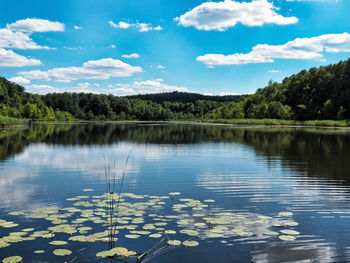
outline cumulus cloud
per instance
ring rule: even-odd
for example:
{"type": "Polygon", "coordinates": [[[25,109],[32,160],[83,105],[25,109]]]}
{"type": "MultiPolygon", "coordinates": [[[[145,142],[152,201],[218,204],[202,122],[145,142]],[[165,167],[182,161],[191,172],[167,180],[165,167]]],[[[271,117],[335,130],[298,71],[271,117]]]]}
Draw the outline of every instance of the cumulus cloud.
{"type": "Polygon", "coordinates": [[[15,32],[8,29],[0,29],[0,48],[5,48],[20,49],[24,50],[29,49],[49,49],[49,48],[45,46],[41,46],[36,43],[26,34],[22,32],[15,32]]]}
{"type": "Polygon", "coordinates": [[[0,48],[0,67],[16,67],[33,66],[37,66],[42,64],[40,60],[33,59],[29,59],[21,55],[17,54],[11,50],[7,50],[2,48],[0,48]]]}
{"type": "Polygon", "coordinates": [[[131,95],[142,94],[157,93],[177,91],[182,92],[189,92],[188,88],[179,86],[174,86],[166,84],[165,84],[163,79],[153,79],[155,80],[137,81],[130,85],[128,84],[121,84],[109,85],[110,90],[108,91],[111,93],[118,96],[131,95]]]}
{"type": "Polygon", "coordinates": [[[288,2],[294,2],[292,1],[301,2],[335,2],[337,3],[343,1],[341,0],[285,0],[288,2]]]}
{"type": "Polygon", "coordinates": [[[199,30],[207,30],[205,31],[214,30],[223,31],[228,28],[233,27],[238,23],[248,26],[261,26],[265,24],[272,24],[283,25],[294,24],[298,22],[298,18],[294,17],[285,17],[277,13],[278,9],[273,4],[273,3],[266,0],[255,0],[251,2],[239,2],[230,0],[226,0],[222,2],[206,2],[194,8],[186,13],[174,19],[181,25],[188,27],[192,26],[199,30]]]}
{"type": "Polygon", "coordinates": [[[10,77],[9,81],[19,84],[30,84],[30,80],[27,79],[19,76],[11,78],[10,77]]]}
{"type": "Polygon", "coordinates": [[[7,24],[7,28],[0,28],[0,67],[14,67],[33,66],[37,66],[42,64],[40,60],[32,59],[22,56],[8,49],[19,49],[23,50],[34,49],[51,49],[46,46],[42,46],[34,42],[30,35],[35,32],[64,31],[64,24],[57,22],[53,22],[48,20],[40,19],[32,19],[28,18],[24,20],[19,20],[11,24],[7,24]]]}
{"type": "Polygon", "coordinates": [[[49,85],[28,85],[30,86],[26,86],[27,91],[32,92],[30,93],[40,94],[44,94],[56,92],[59,92],[59,90],[49,85]]]}
{"type": "Polygon", "coordinates": [[[278,70],[270,70],[267,72],[272,73],[278,73],[282,71],[278,70]]]}
{"type": "Polygon", "coordinates": [[[91,60],[86,62],[80,67],[68,67],[56,68],[46,71],[37,70],[31,71],[21,72],[17,74],[28,79],[37,79],[50,81],[50,80],[62,82],[68,82],[76,80],[85,79],[109,79],[115,77],[126,77],[131,76],[135,73],[142,72],[142,68],[137,66],[132,66],[119,60],[114,59],[110,58],[106,58],[98,60],[91,60]]]}
{"type": "Polygon", "coordinates": [[[341,34],[327,34],[309,38],[297,38],[282,45],[277,45],[259,44],[254,47],[250,53],[237,53],[229,55],[217,54],[207,54],[202,56],[198,56],[196,60],[208,65],[231,65],[257,63],[272,63],[276,59],[324,59],[323,53],[326,52],[331,53],[350,52],[350,34],[346,33],[341,34]]]}
{"type": "Polygon", "coordinates": [[[233,96],[238,94],[234,92],[220,92],[220,96],[233,96]]]}
{"type": "Polygon", "coordinates": [[[121,56],[124,58],[138,58],[141,56],[139,54],[135,53],[128,55],[126,54],[121,56]]]}
{"type": "Polygon", "coordinates": [[[157,26],[155,28],[152,24],[148,23],[138,23],[140,22],[133,23],[129,23],[121,21],[117,23],[117,24],[112,21],[109,21],[110,26],[114,28],[127,29],[132,27],[137,29],[139,32],[158,31],[162,30],[163,29],[161,26],[157,26]]]}
{"type": "Polygon", "coordinates": [[[9,24],[7,24],[7,28],[13,31],[28,32],[28,33],[39,32],[65,31],[65,27],[64,24],[59,22],[55,22],[43,19],[38,19],[28,18],[23,20],[19,20],[13,23],[9,24]]]}
{"type": "Polygon", "coordinates": [[[84,28],[83,27],[75,25],[74,26],[75,31],[76,30],[80,30],[84,28]]]}

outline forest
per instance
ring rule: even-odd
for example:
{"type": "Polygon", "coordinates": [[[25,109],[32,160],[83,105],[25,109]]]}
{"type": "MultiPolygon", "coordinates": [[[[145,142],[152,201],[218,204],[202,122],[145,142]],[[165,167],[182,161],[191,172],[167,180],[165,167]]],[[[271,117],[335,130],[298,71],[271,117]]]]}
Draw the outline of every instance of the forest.
{"type": "Polygon", "coordinates": [[[257,90],[255,94],[236,96],[206,96],[201,94],[176,92],[119,97],[112,95],[84,93],[56,93],[41,95],[27,93],[24,88],[1,77],[0,82],[0,115],[9,117],[39,120],[72,120],[76,119],[85,120],[203,120],[230,119],[259,119],[306,120],[339,120],[350,119],[350,59],[334,64],[305,70],[284,79],[281,83],[270,81],[266,87],[257,90]]]}

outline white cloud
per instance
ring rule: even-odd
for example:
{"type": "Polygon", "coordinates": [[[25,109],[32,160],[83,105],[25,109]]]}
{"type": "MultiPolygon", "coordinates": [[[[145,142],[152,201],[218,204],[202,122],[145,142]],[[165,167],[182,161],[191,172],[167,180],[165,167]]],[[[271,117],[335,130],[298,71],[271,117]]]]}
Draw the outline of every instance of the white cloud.
{"type": "Polygon", "coordinates": [[[65,46],[62,48],[69,50],[82,50],[82,47],[69,47],[65,46]]]}
{"type": "Polygon", "coordinates": [[[118,25],[117,25],[112,21],[107,22],[109,23],[111,27],[118,28],[118,25]]]}
{"type": "Polygon", "coordinates": [[[113,44],[112,43],[109,47],[108,45],[108,48],[112,48],[113,49],[117,47],[113,44]]]}
{"type": "Polygon", "coordinates": [[[137,72],[142,72],[142,68],[137,66],[132,66],[119,60],[114,59],[110,58],[103,58],[105,59],[86,61],[88,62],[83,63],[82,67],[77,67],[55,68],[47,71],[43,71],[37,70],[17,73],[20,75],[28,79],[54,80],[52,81],[68,82],[76,80],[85,79],[109,79],[115,77],[127,77],[132,75],[137,72]]]}
{"type": "Polygon", "coordinates": [[[294,17],[285,17],[277,13],[278,9],[273,4],[273,3],[266,0],[255,0],[251,2],[239,2],[230,0],[226,0],[222,2],[205,2],[186,13],[174,19],[180,24],[186,27],[192,26],[199,30],[207,30],[205,31],[214,30],[223,31],[240,23],[247,26],[261,26],[265,24],[272,24],[283,25],[294,24],[298,22],[298,18],[294,17]]]}
{"type": "Polygon", "coordinates": [[[278,70],[270,70],[267,72],[272,73],[278,73],[282,71],[278,70]]]}
{"type": "Polygon", "coordinates": [[[337,3],[343,1],[341,0],[285,0],[288,2],[296,1],[297,2],[335,2],[337,3]]]}
{"type": "Polygon", "coordinates": [[[323,53],[326,52],[331,53],[350,52],[350,34],[346,33],[341,34],[327,34],[309,38],[297,38],[282,45],[277,45],[259,44],[254,47],[250,53],[236,53],[231,55],[215,54],[208,54],[197,57],[197,61],[202,62],[207,65],[231,65],[257,63],[272,63],[276,59],[324,59],[323,53]]]}
{"type": "Polygon", "coordinates": [[[128,55],[124,54],[126,55],[122,55],[123,58],[138,58],[141,56],[139,54],[135,53],[128,55]]]}
{"type": "Polygon", "coordinates": [[[25,50],[26,49],[49,49],[49,48],[45,46],[41,46],[36,43],[26,34],[22,32],[14,32],[8,29],[0,29],[0,48],[6,48],[21,49],[25,50]]]}
{"type": "Polygon", "coordinates": [[[44,94],[56,92],[59,92],[59,90],[58,90],[53,87],[49,85],[29,85],[31,86],[26,86],[27,91],[28,91],[32,93],[39,94],[44,94]]]}
{"type": "Polygon", "coordinates": [[[7,24],[7,28],[13,31],[28,32],[28,33],[39,32],[64,31],[65,27],[63,23],[50,21],[49,20],[41,19],[36,19],[28,18],[23,20],[19,20],[13,23],[9,24],[7,24]]]}
{"type": "Polygon", "coordinates": [[[136,28],[139,32],[158,31],[162,30],[163,29],[161,26],[157,26],[155,28],[152,24],[148,23],[138,23],[140,22],[132,23],[132,24],[121,21],[116,24],[112,21],[109,21],[110,26],[114,28],[127,29],[132,27],[136,28]]]}
{"type": "Polygon", "coordinates": [[[146,32],[151,31],[153,30],[158,31],[162,30],[162,27],[160,26],[153,27],[152,24],[142,23],[139,23],[135,24],[136,28],[138,28],[138,31],[141,32],[146,32]]]}
{"type": "Polygon", "coordinates": [[[220,94],[219,92],[220,96],[230,96],[237,95],[237,93],[233,92],[220,92],[220,94]]]}
{"type": "Polygon", "coordinates": [[[161,69],[165,69],[165,66],[161,65],[157,65],[159,66],[156,66],[156,68],[161,69]]]}
{"type": "Polygon", "coordinates": [[[9,81],[19,84],[30,84],[30,80],[27,79],[19,76],[11,78],[10,77],[9,81]]]}
{"type": "Polygon", "coordinates": [[[33,59],[29,59],[16,53],[11,50],[8,50],[0,48],[0,67],[16,67],[33,66],[37,66],[42,64],[40,60],[33,59]]]}
{"type": "Polygon", "coordinates": [[[189,92],[188,88],[179,86],[173,86],[165,84],[163,79],[153,79],[155,80],[137,81],[136,81],[132,84],[119,84],[111,85],[107,86],[112,89],[109,90],[110,93],[118,96],[131,95],[142,94],[157,93],[177,91],[182,92],[189,92]]]}
{"type": "Polygon", "coordinates": [[[83,27],[75,25],[74,26],[75,31],[76,30],[80,30],[84,28],[83,27]]]}

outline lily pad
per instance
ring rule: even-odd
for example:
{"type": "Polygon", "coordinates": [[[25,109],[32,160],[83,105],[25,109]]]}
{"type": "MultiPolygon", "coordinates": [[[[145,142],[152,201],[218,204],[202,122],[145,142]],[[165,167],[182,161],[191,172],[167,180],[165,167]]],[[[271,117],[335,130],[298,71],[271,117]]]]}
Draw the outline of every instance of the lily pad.
{"type": "Polygon", "coordinates": [[[53,251],[53,254],[57,256],[63,256],[70,255],[72,252],[70,250],[66,249],[57,249],[53,251]]]}
{"type": "Polygon", "coordinates": [[[159,238],[163,235],[157,233],[156,234],[152,234],[148,236],[151,238],[159,238]]]}
{"type": "Polygon", "coordinates": [[[110,250],[110,252],[112,252],[117,255],[122,256],[124,256],[128,254],[128,249],[127,249],[123,247],[116,247],[110,250]]]}
{"type": "Polygon", "coordinates": [[[284,241],[295,241],[296,237],[295,236],[285,235],[280,235],[279,238],[280,239],[284,241]]]}
{"type": "Polygon", "coordinates": [[[184,241],[183,244],[184,246],[193,247],[197,246],[200,244],[196,241],[184,241]]]}
{"type": "Polygon", "coordinates": [[[288,235],[299,235],[300,233],[298,231],[292,230],[280,230],[281,233],[288,235]]]}
{"type": "Polygon", "coordinates": [[[279,212],[278,215],[284,217],[292,216],[294,214],[291,212],[279,212]]]}
{"type": "Polygon", "coordinates": [[[20,256],[10,256],[12,257],[8,257],[2,260],[3,263],[17,263],[22,261],[24,259],[20,256]]]}
{"type": "Polygon", "coordinates": [[[34,253],[37,254],[41,254],[46,252],[43,250],[35,250],[34,253]]]}
{"type": "Polygon", "coordinates": [[[140,235],[134,234],[126,234],[125,237],[131,239],[136,239],[142,237],[140,235]]]}
{"type": "Polygon", "coordinates": [[[174,246],[178,246],[181,245],[181,241],[177,240],[169,240],[168,239],[167,244],[174,246]]]}
{"type": "Polygon", "coordinates": [[[271,236],[275,236],[280,234],[279,233],[274,231],[265,231],[263,234],[271,236]]]}
{"type": "Polygon", "coordinates": [[[96,257],[100,257],[104,258],[109,257],[113,257],[115,254],[115,252],[109,250],[107,251],[102,251],[97,253],[96,256],[96,257]]]}
{"type": "Polygon", "coordinates": [[[58,246],[63,245],[69,244],[65,241],[61,241],[55,240],[57,241],[53,241],[49,242],[49,244],[58,246]]]}

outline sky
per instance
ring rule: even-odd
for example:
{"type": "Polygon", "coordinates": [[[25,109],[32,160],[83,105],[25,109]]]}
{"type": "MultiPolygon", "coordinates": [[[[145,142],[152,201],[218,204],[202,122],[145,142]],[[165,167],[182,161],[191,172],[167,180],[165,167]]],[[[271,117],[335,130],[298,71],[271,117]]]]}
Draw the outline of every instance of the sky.
{"type": "Polygon", "coordinates": [[[167,0],[31,0],[0,0],[0,75],[25,87],[28,92],[42,94],[57,92],[85,92],[111,94],[118,96],[175,91],[192,92],[210,95],[248,94],[266,86],[269,80],[279,81],[304,69],[335,63],[350,57],[350,0],[225,0],[221,1],[167,0]]]}

